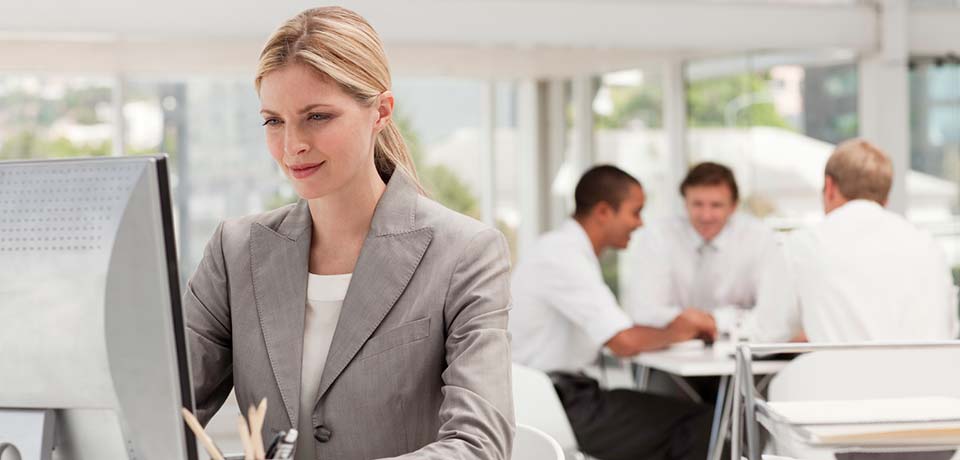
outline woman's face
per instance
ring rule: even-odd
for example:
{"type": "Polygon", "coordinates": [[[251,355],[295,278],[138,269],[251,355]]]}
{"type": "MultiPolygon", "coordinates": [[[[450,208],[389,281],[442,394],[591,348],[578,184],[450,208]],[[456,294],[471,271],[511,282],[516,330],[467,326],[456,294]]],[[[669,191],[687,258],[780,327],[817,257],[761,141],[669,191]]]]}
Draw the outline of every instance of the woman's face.
{"type": "Polygon", "coordinates": [[[307,200],[326,195],[367,174],[376,174],[373,158],[374,139],[389,117],[392,106],[392,96],[385,92],[390,104],[385,104],[383,94],[380,101],[368,106],[363,105],[342,90],[336,82],[304,64],[290,64],[264,75],[261,81],[260,93],[261,107],[268,147],[272,156],[292,183],[298,195],[307,200]]]}

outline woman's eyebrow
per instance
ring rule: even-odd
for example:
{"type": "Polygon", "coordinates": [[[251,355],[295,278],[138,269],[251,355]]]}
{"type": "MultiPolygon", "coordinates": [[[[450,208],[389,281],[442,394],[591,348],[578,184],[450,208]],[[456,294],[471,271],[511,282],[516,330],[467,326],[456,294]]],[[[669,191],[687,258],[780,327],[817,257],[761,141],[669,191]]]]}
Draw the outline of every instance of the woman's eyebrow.
{"type": "MultiPolygon", "coordinates": [[[[318,108],[325,107],[334,107],[330,104],[322,103],[313,103],[315,104],[310,104],[304,107],[297,112],[300,113],[306,113],[318,108]]],[[[260,111],[261,114],[272,115],[276,116],[278,113],[266,108],[262,108],[260,111]]]]}
{"type": "Polygon", "coordinates": [[[323,103],[315,103],[306,106],[299,111],[300,114],[304,113],[309,112],[315,109],[323,107],[332,107],[332,105],[323,103]]]}

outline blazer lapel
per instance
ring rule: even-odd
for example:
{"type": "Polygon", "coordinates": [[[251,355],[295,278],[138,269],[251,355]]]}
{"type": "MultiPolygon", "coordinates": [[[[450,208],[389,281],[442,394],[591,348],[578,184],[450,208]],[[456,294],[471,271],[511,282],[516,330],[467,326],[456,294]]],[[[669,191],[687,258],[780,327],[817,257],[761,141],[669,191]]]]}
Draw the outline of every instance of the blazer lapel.
{"type": "Polygon", "coordinates": [[[304,322],[309,254],[312,226],[309,209],[304,200],[294,207],[276,230],[259,223],[252,224],[250,239],[251,263],[254,295],[268,355],[291,425],[296,428],[299,408],[304,322]]]}
{"type": "Polygon", "coordinates": [[[387,315],[403,292],[420,262],[432,238],[432,228],[415,228],[416,203],[419,193],[411,181],[398,169],[393,175],[375,211],[370,231],[364,243],[342,306],[341,312],[321,379],[317,402],[321,399],[387,315]]]}

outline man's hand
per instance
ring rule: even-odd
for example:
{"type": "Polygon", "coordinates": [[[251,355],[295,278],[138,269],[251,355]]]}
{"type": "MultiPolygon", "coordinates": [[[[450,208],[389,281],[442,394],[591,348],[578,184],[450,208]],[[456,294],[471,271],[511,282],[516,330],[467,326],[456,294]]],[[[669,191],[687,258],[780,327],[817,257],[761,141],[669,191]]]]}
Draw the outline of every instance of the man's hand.
{"type": "Polygon", "coordinates": [[[716,337],[716,325],[712,316],[699,310],[687,309],[679,315],[665,328],[659,328],[635,325],[616,334],[604,344],[615,356],[626,357],[642,352],[656,350],[665,348],[676,342],[698,338],[711,342],[716,337]]]}
{"type": "Polygon", "coordinates": [[[687,308],[680,313],[668,327],[674,327],[675,322],[678,332],[682,332],[683,340],[688,340],[694,338],[698,338],[710,343],[716,340],[717,330],[716,322],[712,315],[703,311],[692,308],[687,308]],[[694,329],[691,336],[690,329],[694,329]]]}
{"type": "Polygon", "coordinates": [[[700,328],[695,320],[686,315],[680,314],[672,322],[667,325],[666,330],[669,333],[671,342],[678,342],[695,338],[700,334],[700,328]]]}

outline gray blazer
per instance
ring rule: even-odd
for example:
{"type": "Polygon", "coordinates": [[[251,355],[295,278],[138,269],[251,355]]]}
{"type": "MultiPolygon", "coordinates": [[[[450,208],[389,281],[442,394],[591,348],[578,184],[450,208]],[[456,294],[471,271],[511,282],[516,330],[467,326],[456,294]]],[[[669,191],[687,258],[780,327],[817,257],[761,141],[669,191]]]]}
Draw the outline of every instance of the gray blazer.
{"type": "Polygon", "coordinates": [[[188,284],[184,299],[188,341],[198,417],[206,424],[234,387],[241,409],[266,397],[270,401],[263,435],[297,426],[298,417],[311,417],[315,431],[301,435],[315,437],[318,456],[325,460],[355,460],[394,457],[406,459],[509,459],[514,429],[507,322],[509,306],[509,254],[503,236],[497,231],[447,209],[419,195],[409,178],[398,171],[391,179],[376,209],[347,292],[320,383],[318,400],[312,414],[300,414],[302,344],[312,219],[305,201],[262,214],[223,222],[210,240],[201,263],[188,284]]]}

